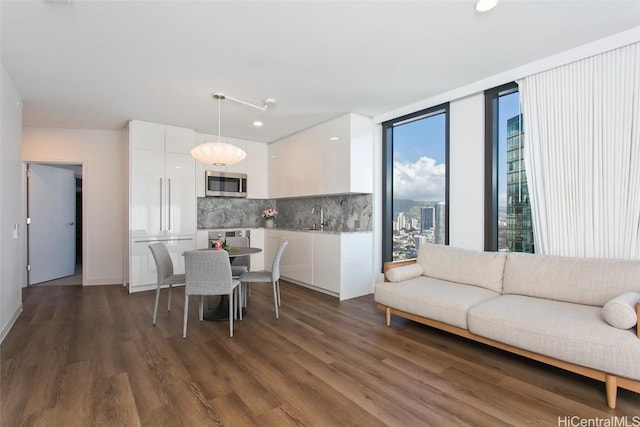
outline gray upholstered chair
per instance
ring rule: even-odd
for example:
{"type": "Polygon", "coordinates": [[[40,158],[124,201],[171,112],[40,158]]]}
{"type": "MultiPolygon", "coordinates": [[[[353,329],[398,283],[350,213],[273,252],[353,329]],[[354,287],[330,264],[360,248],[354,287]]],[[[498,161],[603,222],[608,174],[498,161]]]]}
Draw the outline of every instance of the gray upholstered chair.
{"type": "MultiPolygon", "coordinates": [[[[243,273],[249,271],[250,260],[250,256],[241,256],[237,257],[232,257],[231,261],[232,277],[239,277],[243,273]]],[[[228,237],[224,240],[226,240],[227,245],[232,248],[235,247],[249,247],[249,237],[228,237]]]]}
{"type": "Polygon", "coordinates": [[[161,286],[168,285],[168,311],[170,311],[171,303],[171,296],[172,286],[175,284],[185,284],[185,274],[174,274],[173,269],[173,264],[169,253],[166,247],[163,243],[158,242],[149,245],[152,254],[156,265],[157,275],[157,286],[153,318],[153,324],[156,324],[159,301],[160,296],[161,286]]]}
{"type": "MultiPolygon", "coordinates": [[[[186,274],[184,312],[183,337],[186,339],[189,295],[199,295],[199,320],[203,321],[203,296],[218,295],[228,296],[229,308],[230,337],[233,337],[233,320],[235,316],[234,300],[237,293],[240,301],[242,297],[239,280],[232,278],[231,268],[228,253],[223,250],[197,250],[184,252],[186,274]]],[[[240,317],[242,320],[242,314],[240,309],[240,317]]]]}
{"type": "Polygon", "coordinates": [[[280,275],[280,263],[282,255],[288,244],[288,241],[283,241],[279,247],[273,262],[271,271],[258,271],[241,273],[240,280],[243,284],[247,283],[272,283],[274,297],[275,315],[276,319],[279,319],[279,312],[278,308],[281,304],[279,281],[280,275]]]}

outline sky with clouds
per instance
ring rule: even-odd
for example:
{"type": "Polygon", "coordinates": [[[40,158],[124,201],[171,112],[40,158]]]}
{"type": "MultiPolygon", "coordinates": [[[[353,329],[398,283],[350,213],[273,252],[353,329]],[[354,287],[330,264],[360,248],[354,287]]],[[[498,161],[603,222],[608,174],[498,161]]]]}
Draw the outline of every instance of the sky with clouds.
{"type": "Polygon", "coordinates": [[[439,114],[393,127],[394,154],[394,179],[393,184],[394,198],[427,201],[443,201],[445,197],[446,172],[445,159],[445,114],[439,114]]]}
{"type": "MultiPolygon", "coordinates": [[[[445,149],[445,115],[443,113],[399,125],[393,128],[393,141],[394,173],[393,184],[394,198],[424,201],[444,201],[446,182],[445,149]]],[[[518,92],[501,97],[499,104],[499,151],[501,155],[500,162],[506,162],[506,120],[520,113],[518,92]]],[[[500,177],[499,198],[500,202],[506,204],[506,163],[504,167],[499,168],[500,177]]]]}

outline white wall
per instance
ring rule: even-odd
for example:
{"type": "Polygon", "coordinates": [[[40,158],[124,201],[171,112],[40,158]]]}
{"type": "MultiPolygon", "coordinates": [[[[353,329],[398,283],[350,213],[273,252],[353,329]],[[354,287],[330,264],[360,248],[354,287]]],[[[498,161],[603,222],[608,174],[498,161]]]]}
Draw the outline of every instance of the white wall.
{"type": "Polygon", "coordinates": [[[2,341],[22,310],[21,284],[24,280],[25,264],[22,255],[21,247],[19,238],[14,238],[13,231],[14,225],[19,225],[21,235],[23,230],[24,219],[21,209],[22,204],[21,181],[21,171],[20,150],[21,140],[22,102],[19,94],[5,68],[1,64],[0,77],[0,115],[1,119],[0,132],[0,280],[0,342],[2,341]]]}
{"type": "Polygon", "coordinates": [[[123,266],[124,230],[126,226],[125,207],[127,200],[125,183],[128,178],[128,168],[123,157],[123,147],[125,143],[122,131],[37,128],[24,127],[23,132],[22,161],[27,162],[81,163],[83,167],[83,285],[123,284],[123,266]]]}
{"type": "Polygon", "coordinates": [[[484,246],[484,94],[480,93],[450,103],[450,160],[449,175],[450,183],[449,196],[449,245],[477,250],[483,250],[484,246]]]}

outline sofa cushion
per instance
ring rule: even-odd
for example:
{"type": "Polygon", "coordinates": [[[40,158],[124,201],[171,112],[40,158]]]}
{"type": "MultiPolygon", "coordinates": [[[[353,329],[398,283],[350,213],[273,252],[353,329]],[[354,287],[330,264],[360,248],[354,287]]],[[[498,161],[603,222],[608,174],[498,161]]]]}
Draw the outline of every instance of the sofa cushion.
{"type": "Polygon", "coordinates": [[[420,247],[417,262],[423,267],[424,275],[443,280],[481,287],[500,293],[502,289],[502,282],[506,255],[502,252],[486,252],[470,250],[443,245],[425,244],[420,247]]]}
{"type": "Polygon", "coordinates": [[[503,294],[515,294],[602,307],[609,300],[625,292],[631,291],[640,292],[640,261],[607,259],[576,258],[518,253],[508,253],[504,273],[503,294]]]}
{"type": "Polygon", "coordinates": [[[602,313],[603,317],[607,323],[614,327],[622,329],[629,329],[636,325],[638,320],[637,318],[636,305],[640,300],[640,293],[632,292],[627,292],[607,302],[602,309],[602,313]]]}
{"type": "Polygon", "coordinates": [[[503,295],[474,305],[469,309],[468,322],[470,332],[494,340],[550,357],[640,381],[640,340],[632,330],[623,330],[612,327],[605,322],[598,307],[516,295],[503,295]]]}
{"type": "Polygon", "coordinates": [[[423,267],[419,264],[415,263],[398,267],[392,268],[385,273],[385,277],[391,282],[398,282],[410,279],[421,276],[423,273],[423,267]]]}
{"type": "Polygon", "coordinates": [[[499,294],[490,290],[479,287],[449,282],[425,276],[411,279],[396,283],[386,282],[376,285],[374,294],[375,302],[403,311],[442,322],[462,328],[467,329],[467,312],[470,307],[482,301],[498,296],[499,294]]]}

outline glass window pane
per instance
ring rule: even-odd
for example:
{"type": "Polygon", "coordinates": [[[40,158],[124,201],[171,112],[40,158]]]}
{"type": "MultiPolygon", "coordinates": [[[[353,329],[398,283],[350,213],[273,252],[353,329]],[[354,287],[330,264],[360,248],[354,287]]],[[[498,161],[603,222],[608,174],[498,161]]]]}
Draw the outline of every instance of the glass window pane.
{"type": "Polygon", "coordinates": [[[498,250],[505,251],[534,252],[533,234],[526,173],[524,165],[524,137],[523,119],[519,106],[519,93],[515,91],[498,97],[498,115],[497,119],[498,139],[498,166],[498,198],[498,250]]]}
{"type": "Polygon", "coordinates": [[[392,260],[415,258],[420,245],[426,243],[446,244],[446,114],[445,111],[397,125],[393,127],[393,245],[392,260]]]}

